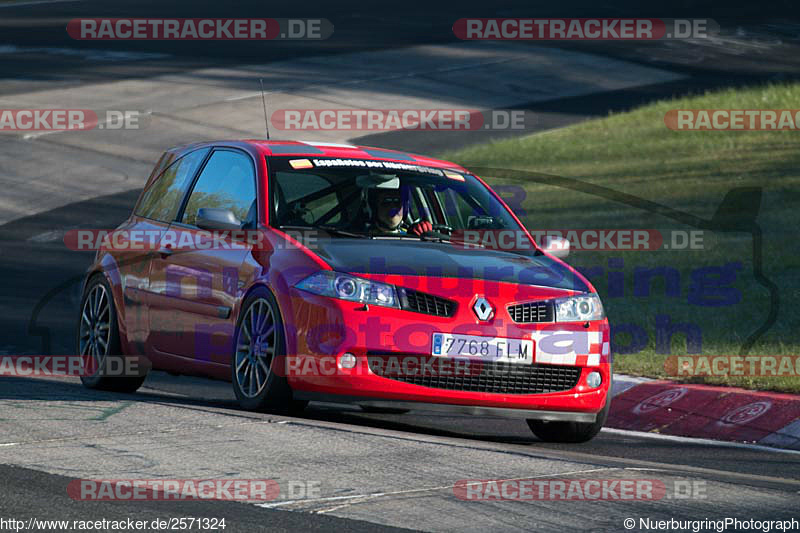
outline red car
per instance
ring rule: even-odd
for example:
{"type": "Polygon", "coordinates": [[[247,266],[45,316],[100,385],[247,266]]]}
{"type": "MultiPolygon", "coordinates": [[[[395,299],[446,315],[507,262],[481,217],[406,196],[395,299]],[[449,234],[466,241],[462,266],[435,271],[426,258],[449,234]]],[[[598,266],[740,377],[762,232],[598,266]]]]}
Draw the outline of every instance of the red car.
{"type": "Polygon", "coordinates": [[[144,356],[156,370],[231,380],[239,402],[245,409],[302,408],[311,400],[353,402],[368,410],[440,409],[471,414],[483,413],[527,419],[532,431],[543,440],[577,442],[592,439],[604,424],[610,404],[611,366],[608,323],[596,291],[585,278],[555,256],[564,256],[564,241],[540,249],[508,206],[481,180],[456,164],[396,151],[336,144],[287,141],[235,141],[192,144],[167,151],[156,165],[130,217],[114,233],[113,244],[100,248],[84,282],[77,350],[96,370],[82,379],[87,387],[134,392],[145,377],[112,375],[103,371],[109,354],[144,356]]]}

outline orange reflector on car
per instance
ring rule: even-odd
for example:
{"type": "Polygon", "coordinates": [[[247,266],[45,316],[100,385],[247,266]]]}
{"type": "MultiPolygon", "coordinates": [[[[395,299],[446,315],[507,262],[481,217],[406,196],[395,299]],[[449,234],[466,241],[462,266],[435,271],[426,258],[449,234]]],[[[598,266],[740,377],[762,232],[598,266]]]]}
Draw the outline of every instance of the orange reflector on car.
{"type": "Polygon", "coordinates": [[[465,177],[461,174],[453,171],[445,170],[444,172],[445,176],[451,179],[453,179],[461,181],[465,181],[465,177]]]}
{"type": "Polygon", "coordinates": [[[312,162],[307,159],[297,159],[289,161],[290,166],[294,169],[301,169],[312,168],[313,166],[312,162]]]}

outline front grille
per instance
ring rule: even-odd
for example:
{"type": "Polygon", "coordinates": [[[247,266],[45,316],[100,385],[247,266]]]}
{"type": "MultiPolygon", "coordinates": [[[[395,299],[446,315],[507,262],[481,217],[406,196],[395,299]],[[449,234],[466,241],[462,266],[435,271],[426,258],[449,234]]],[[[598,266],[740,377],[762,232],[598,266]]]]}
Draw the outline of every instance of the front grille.
{"type": "Polygon", "coordinates": [[[508,306],[507,309],[512,320],[517,323],[553,322],[554,318],[554,309],[552,301],[536,301],[534,302],[529,302],[508,306]]]}
{"type": "Polygon", "coordinates": [[[437,316],[450,317],[455,313],[456,305],[455,301],[413,290],[404,288],[400,288],[399,293],[401,308],[405,310],[437,316]]]}
{"type": "Polygon", "coordinates": [[[439,357],[415,355],[373,355],[368,354],[369,366],[372,372],[382,377],[416,385],[439,389],[475,392],[510,394],[532,394],[557,392],[570,390],[577,385],[581,372],[581,367],[540,364],[522,364],[457,360],[439,357]]]}

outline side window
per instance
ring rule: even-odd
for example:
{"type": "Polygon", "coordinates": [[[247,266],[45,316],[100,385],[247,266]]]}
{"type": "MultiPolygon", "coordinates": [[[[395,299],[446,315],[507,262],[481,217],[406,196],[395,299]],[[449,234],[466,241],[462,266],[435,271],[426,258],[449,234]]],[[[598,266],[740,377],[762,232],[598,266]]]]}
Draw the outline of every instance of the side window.
{"type": "Polygon", "coordinates": [[[164,222],[172,222],[176,216],[185,192],[190,184],[192,178],[208,152],[208,149],[201,149],[190,153],[170,165],[163,173],[144,193],[135,213],[135,215],[164,222]]]}
{"type": "Polygon", "coordinates": [[[181,222],[191,225],[196,225],[196,216],[199,208],[219,208],[230,209],[241,222],[255,215],[255,207],[256,197],[254,168],[251,159],[246,155],[240,152],[224,150],[214,152],[199,176],[188,200],[181,222]]]}

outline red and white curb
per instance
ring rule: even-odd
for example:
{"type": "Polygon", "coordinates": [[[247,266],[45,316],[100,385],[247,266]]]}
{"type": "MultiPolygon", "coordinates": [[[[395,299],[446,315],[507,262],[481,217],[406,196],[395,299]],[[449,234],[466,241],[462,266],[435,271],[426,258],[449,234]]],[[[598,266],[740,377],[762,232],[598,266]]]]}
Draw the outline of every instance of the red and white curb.
{"type": "Polygon", "coordinates": [[[685,384],[662,380],[654,380],[614,375],[612,406],[606,426],[615,429],[656,433],[666,435],[749,443],[796,450],[800,450],[800,395],[755,391],[729,387],[685,384]]]}

